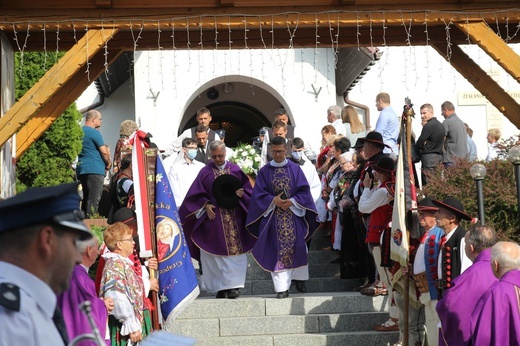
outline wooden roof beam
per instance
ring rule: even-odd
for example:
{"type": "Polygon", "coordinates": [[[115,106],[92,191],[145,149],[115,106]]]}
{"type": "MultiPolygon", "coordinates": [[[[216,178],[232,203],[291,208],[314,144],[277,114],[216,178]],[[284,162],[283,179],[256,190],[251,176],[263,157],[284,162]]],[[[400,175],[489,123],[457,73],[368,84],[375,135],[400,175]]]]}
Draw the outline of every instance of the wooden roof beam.
{"type": "Polygon", "coordinates": [[[520,105],[496,82],[476,63],[457,45],[451,45],[449,49],[451,56],[447,56],[448,49],[446,40],[437,42],[432,42],[431,46],[444,58],[460,73],[479,91],[501,112],[516,126],[520,128],[520,105]]]}
{"type": "Polygon", "coordinates": [[[455,24],[470,38],[471,42],[476,43],[484,51],[518,82],[520,82],[520,56],[510,47],[484,22],[466,23],[459,23],[455,24]]]}
{"type": "Polygon", "coordinates": [[[79,40],[77,44],[62,57],[34,86],[0,118],[0,146],[4,145],[6,141],[22,128],[32,117],[40,111],[51,98],[57,94],[61,87],[65,84],[80,70],[84,74],[86,64],[90,62],[99,50],[103,48],[105,44],[117,31],[97,29],[98,30],[89,30],[84,37],[79,40]]]}
{"type": "MultiPolygon", "coordinates": [[[[89,71],[90,79],[85,76],[86,69],[85,65],[80,69],[75,71],[70,79],[65,83],[61,87],[50,99],[16,134],[16,159],[18,160],[29,148],[63,113],[86,89],[105,69],[123,53],[123,50],[109,50],[105,57],[104,49],[98,51],[89,62],[89,71]]],[[[69,66],[63,66],[66,70],[69,66]]],[[[85,54],[83,52],[78,54],[85,54]]]]}

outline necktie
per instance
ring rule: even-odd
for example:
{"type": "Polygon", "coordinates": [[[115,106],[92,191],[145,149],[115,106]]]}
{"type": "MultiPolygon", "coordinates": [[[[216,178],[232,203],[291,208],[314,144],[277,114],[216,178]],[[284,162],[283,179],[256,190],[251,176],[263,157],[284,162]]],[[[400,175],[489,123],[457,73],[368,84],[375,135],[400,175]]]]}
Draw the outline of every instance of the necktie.
{"type": "Polygon", "coordinates": [[[68,345],[69,341],[69,339],[65,323],[63,316],[59,307],[56,307],[53,317],[53,321],[65,345],[68,345]]]}

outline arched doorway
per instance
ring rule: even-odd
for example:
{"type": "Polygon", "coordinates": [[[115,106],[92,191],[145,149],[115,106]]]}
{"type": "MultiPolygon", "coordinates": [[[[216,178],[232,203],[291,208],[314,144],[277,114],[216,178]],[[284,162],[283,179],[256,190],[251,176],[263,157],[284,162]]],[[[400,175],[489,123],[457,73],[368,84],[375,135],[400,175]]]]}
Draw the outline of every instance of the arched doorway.
{"type": "MultiPolygon", "coordinates": [[[[234,101],[219,102],[205,106],[211,111],[212,119],[210,126],[213,130],[218,130],[222,129],[226,131],[226,136],[225,141],[227,146],[234,147],[241,143],[252,143],[254,137],[258,136],[259,129],[264,126],[270,126],[270,122],[265,115],[255,108],[240,102],[234,101]]],[[[197,126],[196,113],[192,117],[181,131],[181,132],[188,128],[197,126]]]]}

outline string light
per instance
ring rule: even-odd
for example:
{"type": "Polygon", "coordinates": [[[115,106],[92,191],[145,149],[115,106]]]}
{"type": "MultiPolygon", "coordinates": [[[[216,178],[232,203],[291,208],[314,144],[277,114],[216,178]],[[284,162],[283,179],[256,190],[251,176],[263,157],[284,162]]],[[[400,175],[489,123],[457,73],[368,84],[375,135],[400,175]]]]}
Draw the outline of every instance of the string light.
{"type": "Polygon", "coordinates": [[[163,61],[163,56],[162,52],[163,48],[161,44],[161,32],[162,32],[159,21],[157,21],[156,26],[157,24],[158,36],[158,40],[159,60],[159,71],[161,78],[161,89],[164,90],[164,80],[163,65],[162,67],[163,61]]]}
{"type": "Polygon", "coordinates": [[[176,79],[177,81],[176,74],[176,70],[177,66],[176,61],[176,52],[177,48],[175,42],[175,24],[173,19],[171,20],[172,32],[172,36],[171,34],[172,42],[172,54],[173,54],[172,58],[172,62],[173,66],[172,65],[173,75],[173,79],[172,77],[173,83],[173,88],[175,93],[175,97],[177,97],[177,84],[176,79]]]}
{"type": "Polygon", "coordinates": [[[86,51],[86,69],[87,79],[89,82],[91,81],[90,76],[90,71],[89,52],[89,45],[88,38],[89,40],[88,31],[88,21],[85,26],[85,30],[86,44],[85,43],[86,51]]]}
{"type": "Polygon", "coordinates": [[[429,40],[428,21],[428,15],[426,11],[424,14],[425,18],[424,22],[425,28],[424,32],[426,37],[425,51],[426,63],[426,71],[427,75],[426,80],[426,90],[427,92],[431,81],[430,68],[429,69],[430,63],[429,49],[429,44],[430,38],[429,40]]]}
{"type": "Polygon", "coordinates": [[[59,49],[59,39],[60,41],[59,34],[59,30],[60,28],[59,23],[56,23],[56,49],[54,59],[54,64],[58,61],[59,49]]]}
{"type": "Polygon", "coordinates": [[[47,61],[47,48],[46,29],[46,24],[44,21],[42,26],[43,36],[43,47],[44,51],[43,56],[43,70],[46,71],[47,69],[46,65],[47,61]]]}
{"type": "Polygon", "coordinates": [[[317,15],[315,15],[315,40],[314,59],[314,67],[315,67],[314,71],[315,71],[314,81],[315,85],[317,83],[318,73],[318,66],[317,68],[318,56],[319,52],[318,51],[318,47],[320,43],[319,40],[320,37],[318,33],[318,29],[319,25],[317,15]]]}

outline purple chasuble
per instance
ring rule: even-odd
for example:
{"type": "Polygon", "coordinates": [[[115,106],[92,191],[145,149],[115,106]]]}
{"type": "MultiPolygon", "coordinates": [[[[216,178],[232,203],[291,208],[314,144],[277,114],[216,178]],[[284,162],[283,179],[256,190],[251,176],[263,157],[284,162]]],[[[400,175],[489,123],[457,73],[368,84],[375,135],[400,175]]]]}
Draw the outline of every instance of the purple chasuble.
{"type": "Polygon", "coordinates": [[[492,285],[499,280],[493,274],[490,261],[491,253],[491,249],[489,248],[481,252],[475,259],[471,266],[453,281],[453,287],[446,291],[444,297],[438,303],[436,308],[442,327],[443,335],[447,345],[464,345],[470,340],[470,321],[469,319],[477,301],[488,289],[492,285]]]}
{"type": "Polygon", "coordinates": [[[488,345],[520,345],[520,270],[512,270],[503,275],[501,279],[490,287],[481,297],[478,301],[471,315],[471,340],[468,344],[477,346],[488,345]]]}
{"type": "Polygon", "coordinates": [[[306,242],[318,227],[317,212],[308,183],[300,166],[288,160],[284,166],[278,167],[268,164],[261,168],[257,177],[247,219],[247,227],[258,239],[252,251],[253,257],[264,270],[271,271],[281,271],[301,267],[307,265],[307,251],[306,242]],[[289,209],[285,211],[276,206],[265,218],[264,213],[269,209],[275,197],[283,191],[285,191],[289,198],[293,198],[297,206],[305,210],[305,214],[302,218],[297,216],[289,209]]]}
{"type": "Polygon", "coordinates": [[[223,170],[219,170],[213,161],[209,161],[201,170],[189,190],[179,210],[180,217],[191,256],[200,261],[200,249],[215,256],[234,256],[249,252],[253,247],[256,239],[245,228],[247,214],[252,192],[252,187],[248,177],[236,164],[227,161],[223,170]],[[241,180],[243,184],[244,194],[235,208],[231,209],[220,208],[217,203],[212,193],[213,181],[222,174],[230,174],[241,180]],[[206,212],[197,220],[196,213],[208,203],[214,205],[215,219],[210,221],[206,212]]]}
{"type": "MultiPolygon", "coordinates": [[[[74,268],[70,283],[69,289],[57,296],[57,304],[61,310],[66,324],[67,330],[70,340],[73,340],[76,336],[87,333],[92,333],[92,329],[85,314],[79,309],[79,305],[88,299],[91,303],[92,309],[91,313],[102,337],[104,337],[106,332],[107,318],[107,311],[104,301],[98,297],[95,291],[95,286],[94,282],[89,276],[85,268],[77,264],[74,268]]],[[[97,344],[91,341],[84,341],[79,344],[83,346],[89,345],[96,346],[97,344]]]]}

